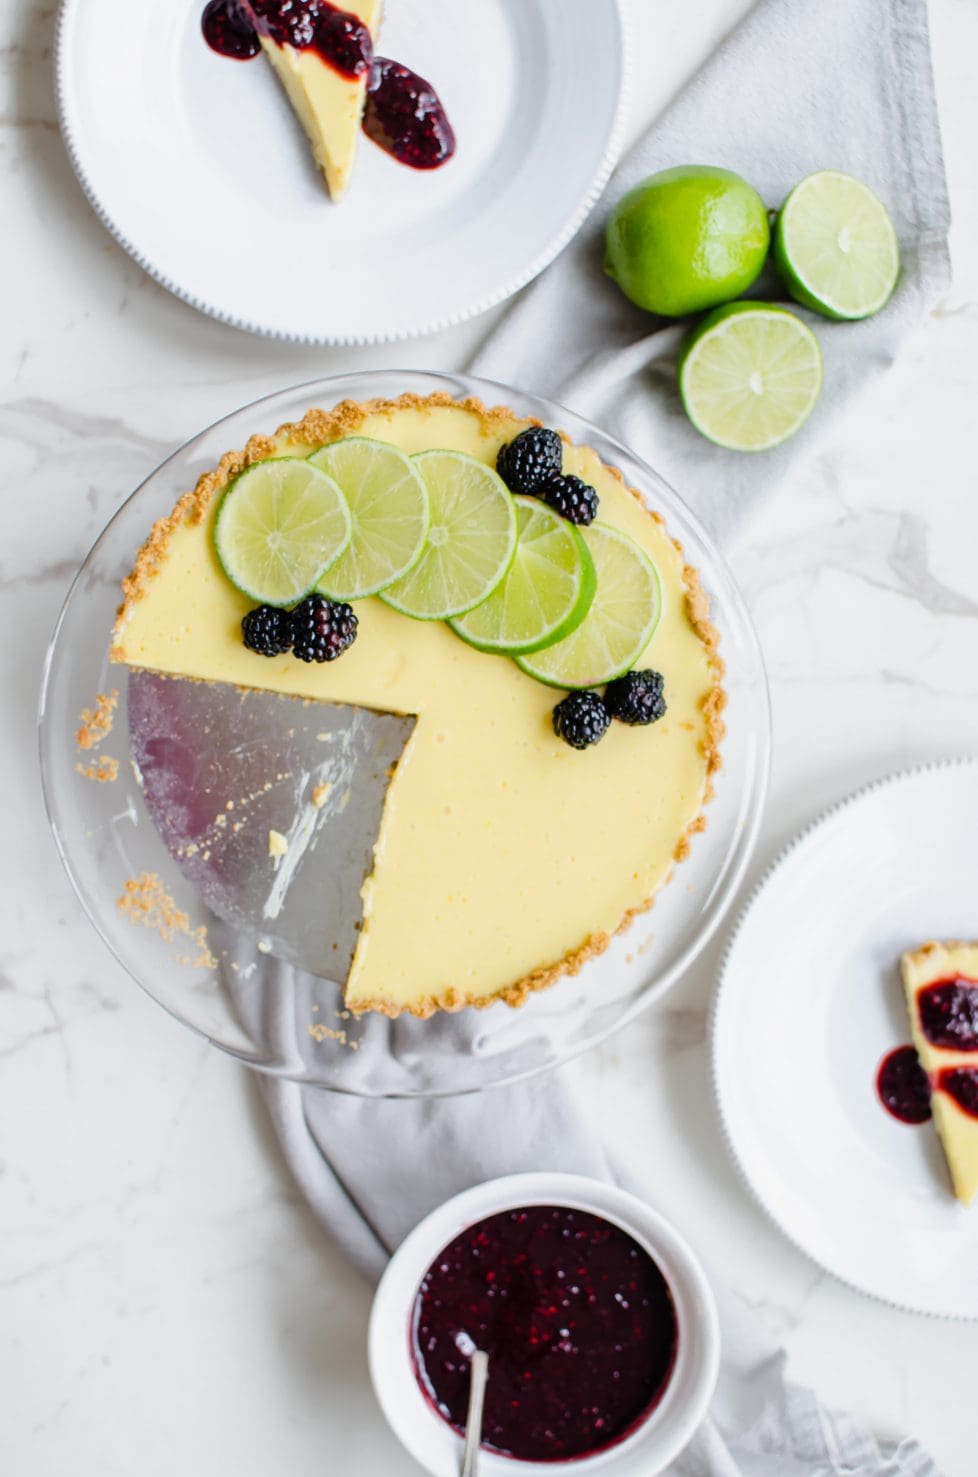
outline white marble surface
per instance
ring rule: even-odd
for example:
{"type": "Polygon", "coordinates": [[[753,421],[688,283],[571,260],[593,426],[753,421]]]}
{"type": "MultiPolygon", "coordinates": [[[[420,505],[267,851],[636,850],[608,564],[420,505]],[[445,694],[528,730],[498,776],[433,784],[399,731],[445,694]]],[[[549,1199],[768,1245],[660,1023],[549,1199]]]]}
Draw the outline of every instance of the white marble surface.
{"type": "MultiPolygon", "coordinates": [[[[85,921],[62,874],[43,818],[32,730],[40,661],[67,582],[93,537],[122,498],[178,440],[246,399],[331,369],[379,365],[457,366],[488,326],[486,320],[422,343],[366,352],[302,350],[252,340],[196,315],[150,282],[103,233],[80,195],[59,142],[49,78],[53,6],[8,0],[0,8],[0,272],[4,285],[0,434],[6,519],[0,553],[6,818],[0,938],[0,1471],[13,1477],[216,1477],[318,1471],[408,1477],[416,1471],[381,1425],[365,1374],[364,1331],[369,1298],[300,1203],[270,1143],[253,1083],[242,1070],[171,1023],[122,975],[85,921]]],[[[978,127],[978,9],[973,0],[932,0],[936,61],[955,214],[953,293],[807,467],[753,526],[733,560],[759,625],[773,681],[777,751],[771,802],[755,872],[819,809],[868,779],[913,761],[974,749],[978,740],[978,506],[973,455],[978,328],[978,192],[972,158],[978,127]]],[[[978,1326],[934,1321],[879,1306],[822,1275],[779,1236],[746,1195],[718,1143],[708,1084],[703,1022],[717,948],[659,1010],[575,1068],[582,1089],[623,1153],[646,1172],[655,1203],[691,1235],[716,1270],[787,1344],[793,1373],[888,1433],[913,1431],[954,1477],[974,1477],[973,1395],[978,1326]]],[[[712,0],[666,9],[628,0],[635,22],[634,132],[746,7],[744,0],[712,0]]]]}

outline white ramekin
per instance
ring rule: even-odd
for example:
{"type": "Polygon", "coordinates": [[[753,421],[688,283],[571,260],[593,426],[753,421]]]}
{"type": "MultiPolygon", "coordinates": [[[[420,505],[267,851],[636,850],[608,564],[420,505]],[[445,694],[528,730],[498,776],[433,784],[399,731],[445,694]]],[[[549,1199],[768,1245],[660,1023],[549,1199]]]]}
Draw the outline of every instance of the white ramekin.
{"type": "Polygon", "coordinates": [[[390,1262],[375,1295],[369,1328],[369,1364],[375,1391],[390,1426],[411,1455],[435,1477],[458,1477],[461,1440],[430,1406],[418,1385],[411,1356],[411,1318],[420,1281],[437,1254],[467,1227],[495,1213],[524,1206],[554,1204],[590,1212],[622,1227],[654,1258],[670,1286],[679,1324],[675,1366],[661,1399],[640,1426],[619,1443],[586,1458],[554,1462],[523,1462],[484,1451],[480,1459],[480,1477],[538,1477],[556,1468],[563,1477],[600,1473],[602,1477],[656,1477],[684,1448],[704,1418],[715,1387],[719,1362],[720,1339],[714,1298],[698,1260],[678,1233],[643,1201],[611,1184],[569,1174],[531,1173],[496,1179],[462,1193],[430,1213],[403,1242],[390,1262]]]}

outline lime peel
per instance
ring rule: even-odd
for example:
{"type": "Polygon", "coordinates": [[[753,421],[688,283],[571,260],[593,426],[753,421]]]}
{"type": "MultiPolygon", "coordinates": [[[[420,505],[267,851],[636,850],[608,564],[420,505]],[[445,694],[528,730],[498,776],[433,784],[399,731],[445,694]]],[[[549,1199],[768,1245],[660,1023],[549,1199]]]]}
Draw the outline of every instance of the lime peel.
{"type": "Polygon", "coordinates": [[[808,175],[790,192],[778,215],[774,235],[774,258],[791,295],[805,306],[836,320],[859,320],[878,312],[891,297],[899,276],[899,247],[894,227],[885,206],[868,186],[842,171],[827,170],[808,175]]]}
{"type": "Polygon", "coordinates": [[[429,532],[419,559],[410,572],[382,591],[379,597],[397,611],[417,619],[441,620],[460,615],[484,601],[504,578],[515,556],[517,531],[514,501],[497,473],[481,461],[460,452],[445,450],[420,451],[411,459],[426,485],[430,509],[429,532]]]}
{"type": "Polygon", "coordinates": [[[740,301],[714,310],[692,333],[679,360],[678,379],[684,410],[698,431],[719,446],[741,451],[763,451],[777,446],[794,434],[809,416],[819,396],[822,382],[822,357],[814,332],[795,314],[771,304],[740,301]]]}
{"type": "Polygon", "coordinates": [[[597,579],[593,561],[580,531],[535,497],[514,496],[518,525],[518,537],[515,558],[502,582],[487,599],[467,613],[448,622],[465,642],[484,652],[517,655],[544,649],[572,633],[584,620],[596,593],[597,579]]]}
{"type": "Polygon", "coordinates": [[[334,480],[302,458],[282,457],[259,462],[243,471],[228,488],[218,508],[213,531],[214,550],[226,575],[240,591],[255,601],[276,606],[290,605],[311,591],[334,560],[342,554],[351,537],[351,516],[341,491],[334,480]]]}
{"type": "Polygon", "coordinates": [[[569,636],[537,653],[516,657],[517,663],[527,674],[551,686],[569,690],[597,686],[611,681],[629,671],[643,654],[653,636],[661,614],[662,600],[659,573],[647,554],[628,536],[612,526],[597,522],[585,529],[584,538],[596,568],[597,588],[590,610],[581,625],[569,636]]]}
{"type": "Polygon", "coordinates": [[[392,445],[365,437],[348,437],[321,448],[310,456],[309,461],[332,477],[340,487],[350,508],[353,534],[346,550],[331,564],[318,589],[331,598],[347,601],[373,596],[410,571],[421,558],[429,526],[428,491],[410,458],[392,445]]]}

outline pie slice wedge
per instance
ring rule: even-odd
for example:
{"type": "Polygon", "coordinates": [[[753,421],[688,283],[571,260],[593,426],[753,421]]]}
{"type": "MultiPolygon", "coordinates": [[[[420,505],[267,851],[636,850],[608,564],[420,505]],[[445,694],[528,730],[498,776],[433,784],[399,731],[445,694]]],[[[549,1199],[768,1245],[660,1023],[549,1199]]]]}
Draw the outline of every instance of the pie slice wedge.
{"type": "Polygon", "coordinates": [[[347,190],[354,166],[369,80],[372,49],[381,24],[382,0],[345,0],[342,9],[319,0],[240,0],[242,11],[258,35],[265,56],[273,68],[307,137],[332,199],[337,202],[347,190]]]}
{"type": "Polygon", "coordinates": [[[931,1083],[933,1119],[946,1156],[956,1197],[965,1205],[971,1204],[978,1193],[978,943],[929,943],[902,956],[901,965],[915,1048],[931,1083]]]}

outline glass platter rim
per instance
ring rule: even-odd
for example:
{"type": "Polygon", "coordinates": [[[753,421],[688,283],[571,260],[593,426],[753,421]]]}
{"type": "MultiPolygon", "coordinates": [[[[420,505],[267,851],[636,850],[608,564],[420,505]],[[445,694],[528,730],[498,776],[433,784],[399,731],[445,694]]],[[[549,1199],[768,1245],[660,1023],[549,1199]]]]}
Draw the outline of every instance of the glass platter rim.
{"type": "MultiPolygon", "coordinates": [[[[462,1095],[527,1080],[552,1070],[604,1041],[662,998],[690,967],[728,915],[756,846],[768,788],[771,757],[771,704],[763,656],[750,613],[723,555],[696,515],[660,473],[608,433],[570,409],[529,391],[461,372],[398,369],[361,371],[316,377],[258,397],[222,415],[173,450],[125,498],[99,533],[69,585],[44,661],[38,712],[41,778],[46,813],[61,862],[89,922],[123,969],[149,998],[195,1035],[269,1078],[356,1096],[410,1099],[462,1095]],[[308,406],[336,404],[343,398],[369,399],[409,392],[429,394],[446,390],[455,397],[474,396],[489,404],[502,403],[570,432],[572,441],[593,446],[603,460],[624,470],[625,482],[653,492],[670,533],[686,548],[691,537],[701,550],[695,563],[714,612],[731,621],[751,667],[753,763],[745,779],[749,791],[743,828],[727,843],[722,886],[711,888],[704,918],[670,964],[650,977],[609,1023],[546,1060],[484,1082],[435,1089],[366,1091],[289,1071],[280,1064],[222,1039],[158,994],[121,951],[102,922],[100,906],[84,882],[82,861],[67,847],[60,823],[51,766],[59,759],[48,724],[53,671],[63,643],[71,638],[67,619],[81,590],[84,577],[117,522],[178,463],[187,461],[196,446],[242,416],[265,411],[276,425],[299,416],[302,410],[272,410],[301,399],[308,406]],[[721,603],[714,592],[717,580],[725,586],[721,603]]],[[[168,511],[173,501],[148,515],[145,526],[168,511]]],[[[725,631],[720,656],[729,657],[729,637],[725,631]]],[[[565,978],[541,995],[550,997],[567,982],[565,978]]],[[[241,444],[252,432],[231,436],[241,444]]],[[[721,768],[717,784],[724,784],[725,768],[721,768]]],[[[728,688],[731,676],[728,663],[724,684],[728,688]]]]}

